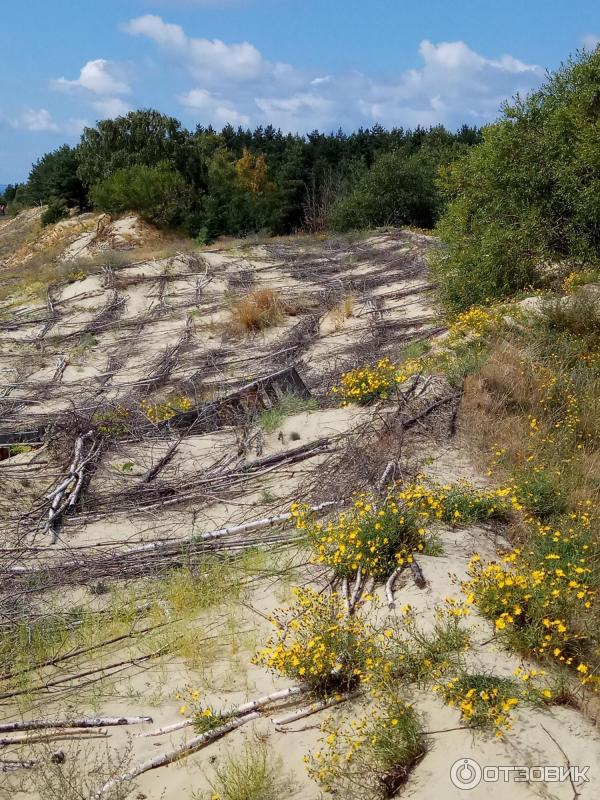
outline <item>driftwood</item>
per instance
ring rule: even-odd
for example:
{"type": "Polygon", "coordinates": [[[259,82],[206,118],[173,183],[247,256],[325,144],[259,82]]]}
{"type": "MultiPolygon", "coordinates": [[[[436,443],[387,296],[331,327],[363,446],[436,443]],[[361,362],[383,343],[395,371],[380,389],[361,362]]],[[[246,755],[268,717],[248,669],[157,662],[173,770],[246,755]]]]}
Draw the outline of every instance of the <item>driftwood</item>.
{"type": "Polygon", "coordinates": [[[336,696],[321,701],[317,701],[305,707],[273,720],[276,729],[319,712],[326,709],[347,701],[357,696],[359,692],[351,692],[336,696]]]}
{"type": "MultiPolygon", "coordinates": [[[[44,576],[47,583],[47,576],[55,570],[62,574],[63,584],[73,580],[72,573],[86,574],[86,566],[97,577],[114,572],[119,575],[120,567],[131,561],[141,561],[145,571],[152,569],[152,559],[161,559],[170,556],[176,556],[196,550],[201,552],[211,542],[235,535],[243,534],[272,527],[289,521],[293,516],[288,512],[274,516],[252,521],[231,527],[218,529],[189,537],[178,539],[160,540],[100,557],[81,558],[71,561],[63,561],[51,566],[33,567],[14,566],[5,571],[4,575],[23,576],[44,576]]],[[[339,501],[326,501],[310,508],[315,514],[339,504],[339,501]]],[[[230,548],[235,551],[235,547],[230,548]]]]}
{"type": "Polygon", "coordinates": [[[402,568],[396,568],[389,577],[385,585],[385,592],[389,607],[393,608],[395,604],[394,599],[394,585],[402,570],[402,568]]]}
{"type": "Polygon", "coordinates": [[[5,773],[16,771],[20,769],[30,769],[34,767],[38,763],[34,760],[21,761],[17,760],[0,760],[0,772],[5,773]]]}
{"type": "MultiPolygon", "coordinates": [[[[385,593],[389,608],[394,608],[395,604],[394,597],[394,587],[397,579],[403,570],[403,566],[395,570],[389,577],[385,585],[385,593]]],[[[417,587],[421,589],[426,588],[427,582],[419,564],[415,561],[413,556],[413,559],[409,565],[412,576],[417,587]]]]}
{"type": "Polygon", "coordinates": [[[253,712],[244,716],[236,718],[217,728],[190,739],[187,743],[139,764],[126,772],[109,780],[94,797],[95,800],[122,783],[128,783],[144,773],[167,765],[194,753],[232,731],[260,717],[260,712],[253,712]]]}
{"type": "Polygon", "coordinates": [[[108,732],[103,729],[77,729],[71,730],[68,729],[64,730],[46,731],[39,733],[35,733],[31,734],[27,733],[18,735],[13,737],[0,737],[0,748],[17,745],[47,742],[65,739],[71,739],[74,737],[79,737],[87,739],[106,738],[108,732]]]}
{"type": "Polygon", "coordinates": [[[427,582],[422,571],[420,565],[413,559],[409,567],[411,571],[414,581],[417,587],[421,589],[425,588],[427,586],[427,582]]]}
{"type": "Polygon", "coordinates": [[[143,483],[150,483],[158,474],[172,459],[181,441],[181,438],[178,439],[170,445],[167,451],[145,474],[140,481],[143,483]]]}
{"type": "MultiPolygon", "coordinates": [[[[230,719],[234,717],[244,716],[250,713],[264,708],[272,703],[307,693],[310,690],[308,686],[299,685],[275,692],[257,699],[248,702],[240,706],[230,713],[225,712],[220,715],[225,719],[230,719]]],[[[136,736],[141,738],[158,736],[173,732],[194,724],[194,719],[190,718],[147,732],[136,734],[136,736]]]]}
{"type": "Polygon", "coordinates": [[[52,537],[52,543],[56,542],[58,536],[57,525],[67,509],[75,506],[80,495],[86,474],[85,467],[98,453],[101,446],[99,442],[94,441],[94,432],[91,430],[86,433],[77,437],[74,447],[73,458],[69,467],[67,476],[61,480],[55,488],[46,495],[46,499],[50,501],[46,530],[52,537]],[[91,445],[86,455],[84,452],[85,440],[91,440],[91,445]]]}
{"type": "Polygon", "coordinates": [[[0,724],[0,733],[37,730],[67,728],[91,728],[141,724],[150,723],[153,721],[152,717],[146,716],[135,716],[133,717],[90,717],[66,719],[62,720],[41,719],[24,722],[16,722],[0,724]]]}
{"type": "Polygon", "coordinates": [[[353,613],[356,605],[361,595],[363,586],[362,575],[362,571],[360,565],[357,570],[355,581],[352,593],[350,597],[348,605],[349,613],[353,613]]]}
{"type": "MultiPolygon", "coordinates": [[[[168,651],[168,646],[163,646],[152,653],[132,658],[122,660],[101,666],[92,668],[83,672],[43,683],[36,686],[25,689],[18,689],[0,693],[0,699],[6,699],[24,695],[30,692],[47,692],[75,680],[80,680],[99,673],[106,674],[106,678],[116,673],[108,673],[109,670],[121,671],[124,668],[158,657],[168,651]]],[[[80,688],[80,685],[75,687],[69,687],[75,689],[80,688]]]]}

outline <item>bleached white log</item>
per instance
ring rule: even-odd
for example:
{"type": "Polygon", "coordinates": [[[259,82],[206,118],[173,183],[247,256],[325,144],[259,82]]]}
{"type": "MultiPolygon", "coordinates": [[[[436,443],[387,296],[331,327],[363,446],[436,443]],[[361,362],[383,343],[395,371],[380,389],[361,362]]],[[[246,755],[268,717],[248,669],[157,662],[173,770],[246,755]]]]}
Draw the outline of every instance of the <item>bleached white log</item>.
{"type": "Polygon", "coordinates": [[[385,588],[385,592],[389,607],[391,608],[394,607],[394,586],[396,581],[402,570],[401,568],[397,568],[389,577],[386,583],[385,588]]]}
{"type": "Polygon", "coordinates": [[[149,723],[153,721],[152,717],[146,716],[135,716],[133,717],[91,717],[64,719],[63,720],[41,719],[27,721],[6,723],[0,724],[0,733],[7,733],[17,731],[22,731],[65,728],[80,728],[103,727],[149,723]]]}
{"type": "Polygon", "coordinates": [[[162,767],[196,752],[224,735],[260,717],[259,712],[254,712],[244,716],[236,718],[221,726],[191,739],[186,743],[135,766],[126,772],[109,780],[94,796],[95,800],[102,797],[106,793],[120,784],[130,782],[145,772],[162,767]]]}
{"type": "Polygon", "coordinates": [[[281,717],[273,719],[273,723],[277,728],[281,726],[286,725],[344,702],[357,696],[358,692],[349,692],[324,700],[315,702],[307,706],[281,717]]]}
{"type": "MultiPolygon", "coordinates": [[[[231,712],[223,712],[220,716],[227,718],[243,716],[256,710],[262,709],[271,703],[287,699],[291,697],[307,693],[309,690],[309,686],[295,686],[286,689],[280,690],[248,702],[240,706],[231,712]]],[[[150,731],[134,735],[141,738],[152,737],[171,733],[194,724],[194,719],[190,718],[150,731]]]]}

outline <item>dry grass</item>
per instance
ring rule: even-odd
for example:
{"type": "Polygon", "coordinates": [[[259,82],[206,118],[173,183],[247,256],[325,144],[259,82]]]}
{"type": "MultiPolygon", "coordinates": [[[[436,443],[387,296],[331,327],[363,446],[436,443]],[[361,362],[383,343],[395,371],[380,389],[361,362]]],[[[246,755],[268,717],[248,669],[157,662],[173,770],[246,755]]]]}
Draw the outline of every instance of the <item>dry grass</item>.
{"type": "Polygon", "coordinates": [[[262,288],[252,292],[245,297],[234,302],[229,323],[234,332],[245,334],[255,333],[281,323],[286,314],[286,305],[271,288],[262,288]]]}
{"type": "Polygon", "coordinates": [[[475,452],[480,454],[482,466],[489,466],[491,457],[496,478],[504,480],[517,479],[530,473],[535,462],[545,464],[544,473],[560,475],[560,490],[569,508],[575,509],[581,504],[591,501],[594,507],[600,507],[600,451],[596,445],[598,438],[598,383],[594,380],[580,388],[579,395],[586,398],[577,424],[579,433],[587,440],[585,446],[576,447],[571,434],[557,431],[556,424],[562,413],[560,403],[557,409],[544,401],[544,375],[551,371],[558,375],[564,365],[559,358],[544,362],[542,370],[531,354],[517,344],[505,341],[497,344],[486,362],[478,372],[466,378],[460,416],[460,429],[476,446],[475,452]],[[540,437],[532,439],[531,418],[537,419],[540,437]]]}
{"type": "Polygon", "coordinates": [[[506,342],[499,343],[479,371],[466,377],[460,417],[462,430],[479,445],[484,447],[487,455],[490,449],[499,445],[515,457],[521,450],[529,430],[528,415],[540,400],[540,379],[535,375],[531,360],[525,358],[518,348],[506,342]]]}
{"type": "Polygon", "coordinates": [[[332,317],[335,330],[338,330],[343,327],[346,320],[351,317],[354,311],[354,297],[351,295],[346,295],[336,306],[332,311],[332,317]]]}

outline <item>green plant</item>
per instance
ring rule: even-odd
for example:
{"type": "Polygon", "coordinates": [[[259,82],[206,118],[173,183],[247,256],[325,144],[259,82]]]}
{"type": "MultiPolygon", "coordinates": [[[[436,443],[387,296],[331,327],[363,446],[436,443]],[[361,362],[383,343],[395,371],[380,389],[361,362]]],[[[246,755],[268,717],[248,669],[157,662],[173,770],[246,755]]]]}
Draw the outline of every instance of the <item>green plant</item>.
{"type": "Polygon", "coordinates": [[[375,708],[362,718],[340,726],[338,721],[331,719],[321,727],[325,735],[320,749],[305,758],[309,774],[328,794],[348,800],[382,800],[395,796],[408,779],[411,771],[426,753],[428,743],[420,720],[413,707],[400,698],[390,685],[386,697],[378,702],[375,708]]]}
{"type": "Polygon", "coordinates": [[[44,226],[58,222],[68,216],[68,209],[66,203],[62,200],[58,199],[54,199],[49,202],[47,209],[43,213],[41,217],[41,224],[44,226]]]}
{"type": "Polygon", "coordinates": [[[181,224],[188,213],[191,201],[189,188],[182,176],[166,163],[160,163],[153,166],[136,165],[120,169],[100,183],[93,186],[90,193],[93,204],[100,209],[115,213],[123,213],[129,211],[137,211],[147,220],[159,226],[169,227],[181,224]]]}
{"type": "MultiPolygon", "coordinates": [[[[304,398],[294,394],[286,394],[280,400],[277,405],[270,409],[262,412],[259,417],[259,423],[262,429],[268,433],[275,431],[280,427],[286,417],[301,413],[307,411],[315,410],[318,406],[318,402],[315,397],[304,398]]],[[[289,438],[294,438],[291,433],[289,438]]]]}
{"type": "Polygon", "coordinates": [[[595,105],[595,88],[600,77],[600,51],[582,51],[550,75],[542,87],[525,98],[518,97],[504,107],[502,120],[483,129],[483,142],[470,149],[464,158],[443,169],[439,187],[449,204],[438,226],[439,233],[448,246],[447,251],[439,251],[435,265],[442,297],[450,308],[460,309],[510,295],[542,280],[540,264],[562,259],[594,265],[598,254],[597,202],[600,173],[597,162],[590,158],[596,142],[595,105]]]}
{"type": "Polygon", "coordinates": [[[9,449],[9,456],[13,456],[25,453],[29,453],[33,450],[32,446],[25,444],[15,444],[9,446],[8,451],[9,449]]]}
{"type": "MultiPolygon", "coordinates": [[[[436,609],[435,623],[431,629],[424,629],[419,626],[417,615],[411,606],[403,608],[402,613],[385,632],[386,639],[383,645],[386,666],[383,672],[383,681],[401,681],[407,684],[415,684],[420,688],[429,687],[433,681],[438,681],[450,669],[458,669],[462,663],[464,653],[469,649],[470,641],[468,630],[461,626],[461,619],[468,614],[468,605],[448,602],[445,608],[436,609]]],[[[381,680],[377,675],[373,677],[376,686],[381,680]]]]}
{"type": "Polygon", "coordinates": [[[370,228],[383,225],[404,225],[408,224],[429,228],[435,223],[441,207],[441,199],[435,183],[436,174],[441,163],[449,161],[458,156],[463,147],[454,143],[442,144],[427,143],[418,150],[412,152],[407,148],[401,148],[379,155],[368,172],[358,179],[349,193],[335,204],[330,216],[331,226],[336,230],[347,230],[353,228],[370,228]]]}
{"type": "Polygon", "coordinates": [[[567,507],[566,499],[564,495],[557,476],[552,474],[549,470],[540,468],[519,469],[515,476],[516,483],[515,494],[520,503],[531,513],[543,520],[558,516],[564,513],[567,507]]]}
{"type": "Polygon", "coordinates": [[[267,744],[260,742],[245,743],[241,753],[226,753],[224,757],[218,759],[214,771],[214,777],[209,781],[212,791],[211,800],[262,800],[280,800],[285,797],[290,797],[293,790],[293,782],[290,774],[286,773],[282,759],[273,754],[267,744]]]}
{"type": "Polygon", "coordinates": [[[506,519],[508,512],[508,506],[506,501],[509,491],[505,490],[487,491],[478,489],[466,480],[460,480],[455,483],[442,486],[438,488],[438,498],[442,511],[438,518],[444,523],[455,526],[468,526],[478,522],[494,519],[506,519]]]}

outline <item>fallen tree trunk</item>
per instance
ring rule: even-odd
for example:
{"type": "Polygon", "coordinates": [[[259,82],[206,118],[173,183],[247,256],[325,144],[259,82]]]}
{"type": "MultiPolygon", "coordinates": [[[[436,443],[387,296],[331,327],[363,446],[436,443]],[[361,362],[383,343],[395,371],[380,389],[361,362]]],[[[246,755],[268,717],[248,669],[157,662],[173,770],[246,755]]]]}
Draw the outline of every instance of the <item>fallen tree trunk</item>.
{"type": "Polygon", "coordinates": [[[33,720],[25,722],[17,722],[0,724],[0,733],[48,729],[73,728],[87,728],[142,724],[149,723],[153,721],[152,717],[146,716],[135,716],[133,717],[88,717],[59,720],[43,719],[33,720]]]}
{"type": "MultiPolygon", "coordinates": [[[[231,713],[222,713],[223,718],[239,717],[263,708],[271,703],[287,699],[291,697],[307,693],[310,690],[308,686],[299,685],[282,690],[280,690],[248,702],[240,706],[231,713]]],[[[194,720],[191,718],[156,729],[152,731],[136,734],[137,737],[152,737],[162,735],[176,731],[188,726],[193,725],[194,720]]]]}
{"type": "Polygon", "coordinates": [[[104,794],[122,783],[128,783],[140,775],[151,770],[156,769],[188,756],[220,738],[230,732],[260,717],[260,712],[253,712],[244,716],[236,718],[219,727],[195,737],[190,740],[185,744],[164,753],[158,755],[153,758],[141,763],[122,774],[113,778],[103,785],[99,792],[94,796],[94,800],[101,798],[104,794]]]}
{"type": "MultiPolygon", "coordinates": [[[[49,572],[59,570],[64,577],[64,583],[69,581],[71,572],[78,573],[85,570],[87,566],[91,567],[93,574],[97,577],[110,573],[113,567],[117,569],[129,559],[141,557],[147,565],[149,559],[176,554],[184,551],[202,550],[205,544],[228,536],[262,530],[289,521],[293,517],[289,511],[272,517],[265,518],[180,539],[160,540],[98,558],[82,559],[59,562],[50,566],[32,567],[14,566],[5,571],[4,575],[22,576],[26,577],[40,575],[47,581],[49,572]]],[[[315,513],[339,504],[341,501],[326,501],[309,509],[315,513]]]]}
{"type": "Polygon", "coordinates": [[[277,730],[282,726],[291,723],[309,716],[331,707],[347,701],[357,696],[360,692],[350,692],[320,701],[315,702],[305,707],[273,720],[274,724],[277,730]]]}

